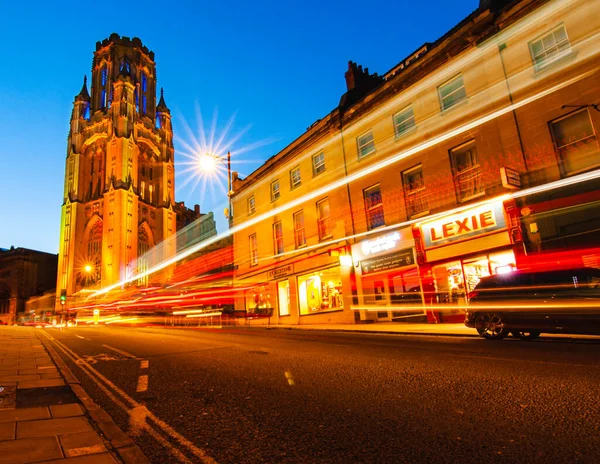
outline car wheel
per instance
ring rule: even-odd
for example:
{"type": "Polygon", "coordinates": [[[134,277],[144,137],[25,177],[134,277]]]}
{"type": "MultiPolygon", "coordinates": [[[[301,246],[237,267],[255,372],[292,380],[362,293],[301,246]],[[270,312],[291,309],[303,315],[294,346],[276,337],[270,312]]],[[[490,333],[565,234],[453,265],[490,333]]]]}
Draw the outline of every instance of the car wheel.
{"type": "Polygon", "coordinates": [[[513,336],[522,340],[533,340],[539,338],[540,334],[540,332],[536,331],[513,331],[512,334],[513,336]]]}
{"type": "Polygon", "coordinates": [[[476,331],[484,338],[492,340],[500,340],[507,336],[510,331],[504,327],[504,320],[502,316],[497,314],[482,314],[477,316],[475,323],[476,331]]]}

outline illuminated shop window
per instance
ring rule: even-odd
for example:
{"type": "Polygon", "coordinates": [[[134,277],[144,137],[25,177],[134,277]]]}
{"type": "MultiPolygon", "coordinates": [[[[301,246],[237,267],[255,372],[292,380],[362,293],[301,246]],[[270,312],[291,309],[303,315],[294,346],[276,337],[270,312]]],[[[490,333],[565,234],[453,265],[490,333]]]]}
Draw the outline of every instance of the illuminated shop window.
{"type": "Polygon", "coordinates": [[[312,160],[313,172],[313,176],[320,174],[325,171],[325,167],[324,152],[320,152],[320,153],[313,155],[312,160]]]}
{"type": "Polygon", "coordinates": [[[422,166],[418,165],[402,173],[402,177],[404,190],[407,213],[407,218],[411,218],[428,212],[428,207],[425,192],[425,187],[423,175],[422,166]]]}
{"type": "Polygon", "coordinates": [[[263,316],[272,314],[273,310],[271,291],[268,285],[261,285],[245,292],[246,308],[246,312],[251,315],[263,316]]]}
{"type": "Polygon", "coordinates": [[[358,155],[360,159],[361,158],[375,152],[375,145],[373,136],[372,131],[370,131],[362,135],[357,138],[358,155]]]}
{"type": "Polygon", "coordinates": [[[367,222],[367,226],[369,230],[386,225],[385,224],[383,206],[380,186],[377,185],[364,190],[364,199],[367,222]]]}
{"type": "Polygon", "coordinates": [[[342,291],[342,287],[339,268],[334,268],[319,272],[301,276],[298,277],[299,304],[301,315],[305,315],[329,311],[333,311],[343,309],[342,291]]]}
{"type": "Polygon", "coordinates": [[[304,219],[304,214],[302,210],[297,212],[293,214],[294,227],[295,247],[299,248],[306,245],[306,241],[304,219]]]}
{"type": "Polygon", "coordinates": [[[571,45],[564,25],[560,25],[539,39],[534,41],[529,44],[531,54],[535,70],[538,71],[544,68],[563,57],[571,53],[571,45]]]}
{"type": "Polygon", "coordinates": [[[459,202],[466,201],[485,194],[481,177],[481,170],[477,150],[474,141],[472,141],[450,150],[450,154],[454,176],[455,185],[457,192],[459,202]]]}
{"type": "Polygon", "coordinates": [[[300,167],[298,166],[297,166],[290,171],[290,182],[291,190],[300,186],[302,182],[301,181],[300,167]]]}
{"type": "Polygon", "coordinates": [[[330,217],[330,211],[328,198],[317,202],[317,220],[319,241],[332,236],[330,217]]]}
{"type": "Polygon", "coordinates": [[[278,294],[279,314],[281,316],[285,316],[290,315],[290,289],[289,280],[285,280],[277,283],[278,294]]]}
{"type": "Polygon", "coordinates": [[[442,112],[466,100],[467,96],[465,88],[462,74],[458,75],[438,87],[438,91],[442,112]]]}
{"type": "Polygon", "coordinates": [[[551,122],[550,124],[555,146],[559,156],[563,172],[566,175],[577,173],[600,165],[599,148],[596,134],[587,108],[575,112],[551,122]]]}
{"type": "Polygon", "coordinates": [[[410,131],[412,129],[416,127],[415,122],[414,112],[412,106],[408,106],[393,116],[395,136],[399,137],[410,131]]]}

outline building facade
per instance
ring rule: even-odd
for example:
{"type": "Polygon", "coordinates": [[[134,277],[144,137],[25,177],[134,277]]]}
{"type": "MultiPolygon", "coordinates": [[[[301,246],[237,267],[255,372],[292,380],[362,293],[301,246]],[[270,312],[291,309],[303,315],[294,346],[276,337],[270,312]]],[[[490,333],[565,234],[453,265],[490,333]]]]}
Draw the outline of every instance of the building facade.
{"type": "Polygon", "coordinates": [[[236,304],[247,311],[263,310],[271,323],[302,324],[420,319],[435,322],[462,320],[471,290],[482,276],[531,266],[539,252],[576,247],[577,263],[592,262],[596,247],[600,247],[597,216],[599,151],[596,129],[600,126],[600,35],[600,1],[532,0],[482,0],[477,9],[436,42],[426,43],[381,77],[351,62],[346,75],[347,90],[337,108],[313,124],[305,133],[245,179],[233,181],[234,243],[237,287],[249,288],[236,304]]]}
{"type": "MultiPolygon", "coordinates": [[[[177,207],[184,212],[185,206],[175,204],[173,131],[170,112],[164,101],[162,89],[158,103],[156,97],[156,68],[153,53],[137,38],[130,39],[113,33],[109,38],[96,44],[92,66],[90,93],[86,80],[79,94],[75,97],[68,139],[61,224],[57,286],[57,302],[61,295],[66,296],[66,310],[75,301],[77,293],[86,287],[98,288],[114,284],[146,270],[155,263],[176,253],[177,207]]],[[[144,285],[148,280],[141,279],[137,284],[144,285]]],[[[199,217],[188,209],[188,215],[199,217]]]]}
{"type": "Polygon", "coordinates": [[[26,303],[30,297],[35,297],[55,289],[57,264],[58,259],[57,255],[23,248],[13,248],[9,249],[0,249],[0,324],[15,324],[18,320],[18,315],[24,313],[26,309],[26,303]]]}

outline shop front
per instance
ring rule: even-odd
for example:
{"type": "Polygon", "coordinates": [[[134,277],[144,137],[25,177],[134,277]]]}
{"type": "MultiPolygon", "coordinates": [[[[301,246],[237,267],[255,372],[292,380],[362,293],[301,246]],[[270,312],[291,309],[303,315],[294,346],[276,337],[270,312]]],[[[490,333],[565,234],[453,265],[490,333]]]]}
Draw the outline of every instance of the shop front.
{"type": "Polygon", "coordinates": [[[487,203],[462,212],[419,224],[413,230],[417,245],[420,264],[420,275],[423,285],[425,302],[428,307],[427,318],[428,322],[462,322],[469,300],[469,296],[481,278],[490,275],[511,272],[516,269],[515,249],[523,246],[519,241],[518,222],[511,214],[507,214],[507,209],[513,210],[513,205],[505,205],[501,200],[491,203],[487,203]]]}
{"type": "Polygon", "coordinates": [[[361,321],[382,322],[424,318],[424,301],[419,272],[415,258],[414,239],[410,228],[405,228],[371,237],[352,246],[352,257],[355,268],[359,300],[356,309],[359,315],[356,319],[361,321]]]}
{"type": "Polygon", "coordinates": [[[261,273],[238,280],[238,284],[245,287],[244,294],[244,308],[246,319],[253,324],[292,325],[297,324],[352,323],[349,300],[345,301],[350,296],[350,269],[341,267],[339,254],[346,254],[343,250],[330,250],[307,257],[303,257],[292,262],[281,263],[261,273]]]}

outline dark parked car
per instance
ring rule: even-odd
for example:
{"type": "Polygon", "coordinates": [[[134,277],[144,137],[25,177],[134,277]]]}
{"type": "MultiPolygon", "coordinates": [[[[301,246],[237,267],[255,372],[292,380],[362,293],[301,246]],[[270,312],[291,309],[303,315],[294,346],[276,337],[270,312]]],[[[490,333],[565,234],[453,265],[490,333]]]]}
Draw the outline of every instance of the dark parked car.
{"type": "Polygon", "coordinates": [[[600,269],[585,268],[579,269],[538,272],[517,271],[482,278],[470,295],[470,306],[466,314],[465,325],[476,329],[481,336],[490,339],[502,339],[511,333],[522,339],[533,339],[539,337],[540,333],[567,333],[600,335],[600,269]]]}

